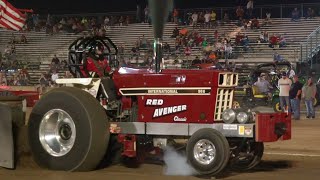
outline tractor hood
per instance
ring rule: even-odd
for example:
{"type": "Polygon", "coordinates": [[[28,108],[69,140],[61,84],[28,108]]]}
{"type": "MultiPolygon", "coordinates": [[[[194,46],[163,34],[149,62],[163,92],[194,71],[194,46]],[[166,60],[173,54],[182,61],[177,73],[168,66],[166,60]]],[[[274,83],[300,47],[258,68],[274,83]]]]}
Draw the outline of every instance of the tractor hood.
{"type": "MultiPolygon", "coordinates": [[[[159,87],[211,87],[218,86],[218,82],[222,80],[222,74],[235,74],[231,72],[213,70],[203,69],[198,70],[188,69],[164,69],[157,73],[152,69],[143,69],[125,68],[121,68],[116,72],[114,73],[113,77],[115,84],[118,89],[125,88],[136,88],[159,87]]],[[[233,79],[236,80],[236,78],[233,79]]]]}

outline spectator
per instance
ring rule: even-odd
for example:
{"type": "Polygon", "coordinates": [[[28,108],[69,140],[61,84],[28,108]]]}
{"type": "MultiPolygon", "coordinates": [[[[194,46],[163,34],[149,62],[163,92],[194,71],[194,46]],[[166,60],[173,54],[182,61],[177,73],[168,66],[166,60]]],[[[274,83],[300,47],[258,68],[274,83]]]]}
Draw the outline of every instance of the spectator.
{"type": "Polygon", "coordinates": [[[174,27],[176,28],[173,30],[171,38],[177,38],[175,37],[179,36],[179,31],[178,27],[174,27]]]}
{"type": "Polygon", "coordinates": [[[244,11],[242,7],[241,6],[238,6],[237,10],[236,8],[236,14],[237,18],[241,21],[242,20],[244,15],[244,11]]]}
{"type": "Polygon", "coordinates": [[[265,40],[264,32],[260,32],[262,33],[260,34],[258,39],[258,43],[261,42],[262,43],[266,43],[266,38],[265,40]]]}
{"type": "Polygon", "coordinates": [[[283,112],[287,112],[288,114],[290,107],[289,93],[292,83],[292,82],[287,76],[286,72],[282,72],[282,78],[278,80],[278,86],[280,91],[279,94],[280,105],[283,112]]]}
{"type": "Polygon", "coordinates": [[[205,22],[205,20],[203,12],[200,12],[198,15],[198,24],[201,26],[199,27],[203,27],[205,22]]]}
{"type": "Polygon", "coordinates": [[[125,22],[125,20],[123,16],[120,16],[119,21],[119,26],[123,26],[125,22]]]}
{"type": "Polygon", "coordinates": [[[185,55],[186,57],[187,55],[187,59],[191,54],[191,48],[188,46],[187,46],[184,51],[185,55]]]}
{"type": "Polygon", "coordinates": [[[230,43],[227,43],[225,49],[225,58],[226,60],[231,58],[233,49],[230,43]]]}
{"type": "Polygon", "coordinates": [[[20,81],[20,80],[19,76],[14,76],[14,78],[12,84],[14,86],[21,86],[20,81]]]}
{"type": "Polygon", "coordinates": [[[215,42],[218,42],[219,35],[217,30],[215,30],[214,34],[215,42]]]}
{"type": "Polygon", "coordinates": [[[170,45],[166,42],[163,47],[164,52],[170,52],[170,45]]]}
{"type": "Polygon", "coordinates": [[[218,59],[214,59],[213,62],[214,65],[216,69],[223,69],[223,67],[220,63],[218,59]]]}
{"type": "Polygon", "coordinates": [[[55,65],[59,65],[60,64],[60,60],[59,59],[55,54],[51,62],[55,64],[55,65]]]}
{"type": "Polygon", "coordinates": [[[195,56],[197,57],[193,60],[192,60],[191,64],[193,65],[200,64],[202,63],[198,56],[195,56]]]}
{"type": "Polygon", "coordinates": [[[62,60],[60,64],[60,68],[63,69],[67,69],[68,68],[68,64],[66,60],[62,60]]]}
{"type": "Polygon", "coordinates": [[[149,9],[148,5],[147,5],[144,10],[144,21],[145,23],[149,23],[149,9]]]}
{"type": "Polygon", "coordinates": [[[208,46],[208,42],[206,38],[204,39],[203,40],[201,44],[203,48],[206,48],[208,46]]]}
{"type": "Polygon", "coordinates": [[[305,18],[305,19],[309,18],[307,19],[311,19],[315,17],[315,13],[313,9],[312,8],[308,8],[305,18]]]}
{"type": "Polygon", "coordinates": [[[304,99],[307,111],[307,115],[306,118],[310,118],[314,119],[315,117],[315,111],[313,105],[314,101],[316,97],[316,85],[313,83],[312,78],[313,77],[308,77],[307,83],[303,86],[302,91],[302,98],[304,99]]]}
{"type": "Polygon", "coordinates": [[[0,72],[0,85],[3,86],[7,86],[7,81],[6,74],[4,72],[0,72]]]}
{"type": "Polygon", "coordinates": [[[26,34],[21,34],[20,41],[22,43],[27,43],[27,39],[25,35],[26,34]]]}
{"type": "Polygon", "coordinates": [[[178,24],[178,21],[179,13],[177,9],[174,9],[173,12],[173,20],[175,24],[178,24]]]}
{"type": "Polygon", "coordinates": [[[286,39],[284,35],[280,35],[279,42],[279,47],[286,47],[286,39]]]}
{"type": "Polygon", "coordinates": [[[293,114],[294,119],[296,120],[300,120],[300,103],[302,90],[303,84],[299,82],[298,76],[296,75],[294,75],[293,79],[293,83],[291,89],[290,87],[289,95],[291,106],[291,110],[293,114]]]}
{"type": "Polygon", "coordinates": [[[274,34],[270,37],[269,42],[269,47],[271,48],[275,48],[273,47],[279,46],[279,44],[280,38],[274,34]]]}
{"type": "Polygon", "coordinates": [[[195,12],[194,12],[191,17],[192,19],[192,25],[193,27],[197,27],[198,19],[198,14],[195,12]]]}
{"type": "Polygon", "coordinates": [[[140,47],[143,48],[147,48],[148,41],[147,40],[145,37],[145,35],[143,35],[141,39],[141,43],[140,47]]]}
{"type": "Polygon", "coordinates": [[[227,23],[230,22],[230,18],[228,13],[226,11],[224,14],[223,21],[227,23]]]}
{"type": "Polygon", "coordinates": [[[247,7],[248,18],[250,19],[252,17],[253,7],[253,0],[248,0],[247,7]]]}
{"type": "Polygon", "coordinates": [[[211,15],[209,11],[208,10],[204,16],[205,22],[205,27],[211,28],[210,27],[211,15]]]}
{"type": "Polygon", "coordinates": [[[275,52],[273,56],[274,63],[275,62],[282,62],[284,60],[281,55],[276,52],[275,52]]]}
{"type": "Polygon", "coordinates": [[[300,13],[298,9],[297,8],[293,8],[295,9],[292,11],[292,17],[291,21],[298,21],[300,18],[300,13]]]}
{"type": "Polygon", "coordinates": [[[212,11],[211,14],[210,26],[213,27],[215,27],[217,25],[216,20],[216,16],[217,16],[215,11],[212,11]]]}
{"type": "Polygon", "coordinates": [[[118,47],[118,51],[120,55],[124,54],[124,48],[122,44],[118,47]]]}
{"type": "Polygon", "coordinates": [[[294,70],[292,66],[291,67],[289,73],[289,78],[291,79],[295,77],[296,75],[294,70]]]}
{"type": "Polygon", "coordinates": [[[271,91],[272,87],[270,83],[266,79],[266,75],[265,73],[261,73],[259,78],[258,76],[258,78],[257,82],[254,83],[255,86],[257,86],[260,93],[267,95],[268,99],[270,100],[272,97],[271,91]]]}
{"type": "Polygon", "coordinates": [[[254,18],[251,23],[251,29],[259,29],[260,28],[260,24],[258,19],[256,18],[254,18]]]}
{"type": "Polygon", "coordinates": [[[272,24],[271,23],[271,14],[272,13],[268,12],[266,14],[265,22],[264,20],[264,25],[272,24]]]}
{"type": "Polygon", "coordinates": [[[136,23],[140,23],[141,21],[141,5],[139,4],[137,4],[136,17],[136,23]]]}
{"type": "Polygon", "coordinates": [[[59,79],[59,76],[56,70],[53,70],[51,77],[52,82],[55,84],[57,79],[59,79]]]}
{"type": "Polygon", "coordinates": [[[73,78],[72,74],[68,71],[65,71],[63,78],[73,78]]]}

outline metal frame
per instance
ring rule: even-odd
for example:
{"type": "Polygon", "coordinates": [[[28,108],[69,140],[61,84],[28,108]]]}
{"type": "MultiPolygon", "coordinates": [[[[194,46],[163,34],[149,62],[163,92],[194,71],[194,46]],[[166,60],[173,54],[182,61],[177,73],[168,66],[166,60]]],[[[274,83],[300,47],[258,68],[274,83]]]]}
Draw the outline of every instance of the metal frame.
{"type": "Polygon", "coordinates": [[[179,136],[191,136],[197,131],[204,128],[210,128],[215,129],[222,133],[225,137],[254,138],[254,123],[248,124],[225,124],[221,123],[211,124],[201,124],[179,123],[156,123],[134,122],[110,122],[110,129],[117,129],[117,131],[111,131],[111,133],[116,134],[137,134],[156,135],[179,136]]]}

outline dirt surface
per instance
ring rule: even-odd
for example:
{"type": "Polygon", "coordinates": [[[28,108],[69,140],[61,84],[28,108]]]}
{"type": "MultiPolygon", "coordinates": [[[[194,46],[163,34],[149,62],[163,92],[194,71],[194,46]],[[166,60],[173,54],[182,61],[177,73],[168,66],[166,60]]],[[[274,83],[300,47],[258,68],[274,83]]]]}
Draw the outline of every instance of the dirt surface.
{"type": "MultiPolygon", "coordinates": [[[[311,120],[307,119],[303,119],[299,121],[293,121],[293,135],[292,140],[283,142],[269,143],[265,143],[265,154],[261,163],[254,170],[247,172],[232,172],[228,170],[215,179],[245,179],[264,179],[268,180],[273,179],[295,179],[299,180],[304,179],[318,179],[320,175],[320,130],[320,118],[311,120]]],[[[132,180],[139,179],[153,180],[160,179],[170,179],[177,180],[182,179],[186,180],[197,179],[214,179],[209,177],[181,176],[168,176],[164,174],[165,165],[144,164],[138,168],[128,168],[118,165],[90,172],[85,172],[81,173],[77,172],[55,172],[42,169],[35,164],[32,159],[25,141],[26,128],[24,127],[19,130],[18,142],[20,141],[19,153],[21,158],[17,167],[15,170],[0,169],[0,180],[13,179],[26,180],[30,179],[35,180],[71,180],[94,179],[117,179],[115,180],[128,179],[132,180]]]]}

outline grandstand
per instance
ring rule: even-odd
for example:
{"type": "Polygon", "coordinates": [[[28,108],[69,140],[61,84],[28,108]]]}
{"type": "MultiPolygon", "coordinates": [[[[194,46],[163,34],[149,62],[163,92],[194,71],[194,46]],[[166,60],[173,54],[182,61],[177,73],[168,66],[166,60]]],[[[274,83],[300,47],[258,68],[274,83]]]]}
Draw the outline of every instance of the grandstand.
{"type": "MultiPolygon", "coordinates": [[[[275,50],[287,60],[291,62],[296,62],[299,60],[300,50],[300,45],[319,25],[320,18],[318,17],[313,19],[302,19],[298,22],[293,22],[288,18],[276,18],[272,19],[272,24],[264,26],[257,30],[246,29],[235,26],[236,22],[232,21],[220,25],[216,28],[212,29],[206,28],[196,28],[195,30],[199,32],[202,37],[214,37],[214,30],[218,30],[219,35],[225,34],[231,38],[234,43],[236,33],[240,32],[249,36],[250,41],[250,50],[245,52],[241,46],[235,47],[234,53],[237,55],[237,59],[233,59],[237,63],[254,63],[269,62],[273,61],[273,54],[275,50]],[[257,43],[255,42],[261,31],[267,31],[269,35],[274,34],[285,35],[287,42],[287,47],[275,49],[270,48],[267,43],[257,43]]],[[[83,35],[83,33],[76,34],[72,33],[61,33],[53,35],[49,35],[44,32],[25,32],[28,43],[26,44],[16,44],[16,59],[23,61],[30,61],[41,62],[40,70],[30,70],[30,73],[33,83],[37,83],[38,78],[42,72],[47,72],[52,58],[56,54],[60,60],[66,60],[68,56],[67,50],[69,45],[77,38],[83,35]]],[[[115,43],[117,45],[123,45],[128,54],[139,37],[146,36],[144,37],[151,41],[153,40],[152,26],[146,23],[134,23],[127,26],[114,26],[109,28],[106,33],[115,43]]],[[[3,50],[11,39],[13,34],[18,38],[23,33],[0,29],[0,50],[3,51],[3,50]]],[[[168,22],[164,31],[164,42],[167,42],[172,48],[176,39],[170,38],[175,27],[182,28],[187,27],[168,22]]],[[[202,51],[200,47],[194,47],[191,54],[194,55],[188,59],[193,59],[194,56],[202,56],[202,51]]],[[[192,27],[187,26],[188,29],[192,30],[192,27]]],[[[184,58],[182,53],[180,58],[184,58]]]]}

